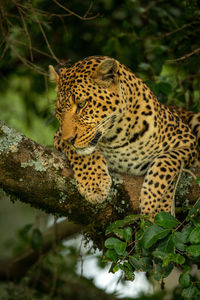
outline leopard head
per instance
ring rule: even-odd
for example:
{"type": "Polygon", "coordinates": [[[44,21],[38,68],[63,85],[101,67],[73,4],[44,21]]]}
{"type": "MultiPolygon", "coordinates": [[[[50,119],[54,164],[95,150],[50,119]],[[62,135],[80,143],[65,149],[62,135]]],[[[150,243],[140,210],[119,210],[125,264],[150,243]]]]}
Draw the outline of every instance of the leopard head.
{"type": "Polygon", "coordinates": [[[50,78],[57,82],[57,98],[55,106],[56,115],[61,125],[62,137],[63,141],[71,144],[79,154],[88,154],[93,152],[98,143],[108,132],[112,128],[115,121],[123,111],[125,108],[125,104],[122,95],[121,87],[120,83],[119,62],[113,59],[105,57],[91,57],[75,63],[72,67],[66,68],[62,68],[57,71],[50,65],[50,78]]]}

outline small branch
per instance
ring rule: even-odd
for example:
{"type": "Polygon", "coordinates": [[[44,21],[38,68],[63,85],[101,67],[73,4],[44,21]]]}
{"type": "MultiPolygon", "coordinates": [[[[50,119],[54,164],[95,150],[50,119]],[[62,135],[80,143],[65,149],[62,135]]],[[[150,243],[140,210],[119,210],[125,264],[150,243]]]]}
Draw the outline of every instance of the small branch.
{"type": "Polygon", "coordinates": [[[38,24],[39,27],[44,39],[46,43],[47,47],[48,48],[50,53],[57,63],[59,64],[59,60],[54,53],[50,45],[45,32],[40,21],[39,20],[35,11],[34,10],[34,9],[31,4],[31,9],[32,11],[37,24],[38,24]]]}
{"type": "Polygon", "coordinates": [[[199,52],[200,50],[200,48],[198,48],[189,53],[179,58],[170,60],[167,60],[167,63],[172,63],[182,61],[199,52]]]}
{"type": "Polygon", "coordinates": [[[87,14],[88,16],[91,10],[93,5],[93,1],[90,1],[89,7],[88,8],[85,14],[84,13],[84,18],[88,17],[87,16],[87,14]]]}
{"type": "Polygon", "coordinates": [[[191,26],[200,24],[200,23],[199,21],[195,21],[193,22],[192,22],[185,24],[182,26],[178,28],[176,28],[176,29],[166,33],[156,38],[157,39],[162,39],[174,34],[186,28],[191,26]]]}
{"type": "Polygon", "coordinates": [[[30,55],[31,62],[33,62],[33,58],[32,47],[32,43],[30,35],[28,31],[27,25],[25,21],[24,16],[23,17],[24,12],[21,8],[17,6],[18,11],[20,15],[24,29],[26,37],[27,37],[29,43],[29,47],[30,55]]]}
{"type": "MultiPolygon", "coordinates": [[[[85,16],[83,17],[77,14],[66,7],[64,6],[56,0],[53,0],[54,4],[55,3],[64,10],[68,12],[69,14],[74,16],[82,20],[87,21],[95,19],[101,15],[97,14],[97,15],[90,17],[85,17],[85,16]]],[[[91,3],[90,5],[88,10],[90,10],[91,3]]],[[[85,13],[88,14],[88,11],[85,13]]]]}

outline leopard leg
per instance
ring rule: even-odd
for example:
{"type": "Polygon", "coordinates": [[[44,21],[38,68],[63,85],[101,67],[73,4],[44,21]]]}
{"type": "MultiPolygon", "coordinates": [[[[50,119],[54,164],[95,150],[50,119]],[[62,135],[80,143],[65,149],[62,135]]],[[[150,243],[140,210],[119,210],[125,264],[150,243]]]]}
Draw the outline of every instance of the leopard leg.
{"type": "Polygon", "coordinates": [[[68,157],[70,164],[73,169],[74,173],[74,177],[76,181],[78,189],[81,195],[85,197],[89,202],[94,203],[100,203],[106,200],[111,186],[112,181],[108,171],[107,163],[103,156],[97,152],[87,155],[80,155],[76,153],[71,145],[62,140],[60,130],[60,128],[56,133],[54,137],[54,147],[61,151],[68,157]]]}
{"type": "Polygon", "coordinates": [[[148,214],[152,216],[152,217],[156,214],[161,211],[165,211],[174,214],[174,202],[173,204],[174,196],[174,191],[177,179],[182,167],[189,164],[194,161],[197,154],[195,149],[193,153],[190,148],[180,148],[164,154],[157,157],[149,169],[145,177],[141,192],[140,199],[140,205],[142,214],[148,214]]]}
{"type": "MultiPolygon", "coordinates": [[[[200,151],[200,112],[195,114],[190,118],[189,123],[189,125],[191,128],[193,132],[197,138],[198,146],[198,151],[200,151]]],[[[198,157],[199,163],[200,161],[200,154],[199,152],[198,157]]]]}

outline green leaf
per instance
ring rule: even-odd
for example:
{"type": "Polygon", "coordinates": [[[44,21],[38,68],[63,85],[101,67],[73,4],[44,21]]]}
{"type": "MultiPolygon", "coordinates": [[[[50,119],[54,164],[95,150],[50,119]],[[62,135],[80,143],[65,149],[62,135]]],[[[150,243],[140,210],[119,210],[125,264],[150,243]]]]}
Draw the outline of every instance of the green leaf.
{"type": "Polygon", "coordinates": [[[183,266],[184,270],[184,273],[190,273],[191,271],[191,266],[187,265],[185,265],[183,266]]]}
{"type": "Polygon", "coordinates": [[[128,270],[126,271],[125,272],[125,279],[129,281],[134,281],[135,277],[135,275],[133,271],[132,272],[128,270]]]}
{"type": "Polygon", "coordinates": [[[151,270],[153,266],[153,263],[151,258],[147,257],[143,257],[139,260],[139,264],[140,263],[142,267],[142,271],[147,272],[151,270]]]}
{"type": "Polygon", "coordinates": [[[195,299],[195,296],[198,295],[199,292],[198,291],[195,286],[191,285],[187,288],[185,290],[184,288],[181,294],[184,299],[195,299]]]}
{"type": "Polygon", "coordinates": [[[181,238],[184,243],[188,242],[189,240],[189,236],[192,231],[194,228],[194,226],[190,223],[191,224],[187,224],[186,227],[185,225],[181,232],[181,238]]]}
{"type": "Polygon", "coordinates": [[[119,270],[119,266],[117,264],[113,267],[112,271],[113,269],[113,273],[117,272],[119,270]]]}
{"type": "MultiPolygon", "coordinates": [[[[152,226],[153,224],[151,221],[143,219],[141,219],[141,222],[140,227],[142,231],[142,232],[146,230],[146,228],[152,226]]],[[[137,232],[136,233],[137,235],[137,232]]]]}
{"type": "Polygon", "coordinates": [[[191,280],[191,275],[187,273],[182,273],[179,277],[179,284],[184,288],[185,288],[189,287],[191,280]]]}
{"type": "Polygon", "coordinates": [[[106,231],[106,235],[110,234],[111,233],[116,229],[117,229],[126,225],[123,220],[118,220],[114,222],[107,227],[106,231]]]}
{"type": "Polygon", "coordinates": [[[114,247],[115,250],[118,255],[123,255],[126,249],[126,243],[125,243],[121,241],[119,241],[114,247]]]}
{"type": "Polygon", "coordinates": [[[176,248],[181,251],[185,251],[186,249],[186,245],[183,243],[187,240],[185,238],[186,236],[181,232],[174,232],[172,235],[172,239],[176,248]]]}
{"type": "Polygon", "coordinates": [[[163,260],[163,262],[162,266],[164,267],[169,265],[169,263],[173,262],[177,264],[181,265],[185,263],[185,259],[182,255],[173,253],[168,254],[163,260]]]}
{"type": "Polygon", "coordinates": [[[106,239],[105,243],[105,247],[109,249],[114,249],[114,244],[117,242],[115,241],[119,239],[112,237],[111,237],[107,239],[106,239]]]}
{"type": "Polygon", "coordinates": [[[155,95],[158,95],[159,91],[159,85],[157,83],[149,81],[147,81],[147,83],[150,88],[155,95]]]}
{"type": "Polygon", "coordinates": [[[111,266],[108,272],[110,273],[114,273],[118,271],[119,269],[119,265],[113,262],[111,265],[111,266]]]}
{"type": "Polygon", "coordinates": [[[192,222],[194,226],[200,228],[200,223],[199,219],[200,221],[200,216],[199,215],[194,218],[192,218],[192,222]]]}
{"type": "Polygon", "coordinates": [[[159,91],[160,91],[165,94],[167,95],[170,94],[170,93],[172,89],[171,85],[169,83],[165,82],[161,82],[157,85],[159,86],[159,91]]]}
{"type": "Polygon", "coordinates": [[[108,249],[105,254],[106,258],[111,261],[116,262],[118,258],[117,254],[114,249],[108,249]]]}
{"type": "Polygon", "coordinates": [[[189,242],[192,244],[200,244],[200,228],[198,227],[197,227],[193,229],[189,236],[189,242]]]}
{"type": "Polygon", "coordinates": [[[123,231],[123,236],[126,242],[129,242],[131,240],[132,236],[132,232],[133,232],[131,227],[126,227],[123,231]]]}
{"type": "Polygon", "coordinates": [[[186,219],[188,222],[188,220],[192,220],[192,218],[193,218],[200,214],[200,201],[199,201],[193,206],[192,210],[191,208],[186,219]]]}
{"type": "Polygon", "coordinates": [[[144,218],[144,216],[138,215],[130,215],[126,216],[123,220],[118,220],[112,223],[107,227],[106,231],[106,235],[107,235],[113,232],[114,230],[124,226],[129,225],[137,221],[142,218],[144,218]]]}
{"type": "Polygon", "coordinates": [[[113,233],[118,237],[121,239],[123,239],[124,235],[123,237],[124,230],[122,229],[117,228],[113,230],[113,233]]]}
{"type": "Polygon", "coordinates": [[[131,265],[127,262],[123,262],[125,263],[119,265],[120,269],[123,270],[125,277],[126,280],[133,281],[135,278],[134,272],[131,265]]]}
{"type": "Polygon", "coordinates": [[[20,229],[18,233],[20,238],[24,241],[27,242],[29,241],[29,234],[30,230],[33,226],[33,224],[29,224],[25,225],[22,229],[20,229]]]}
{"type": "Polygon", "coordinates": [[[31,240],[31,245],[34,250],[38,250],[42,245],[43,241],[43,237],[41,231],[37,228],[36,228],[32,231],[31,240]]]}
{"type": "Polygon", "coordinates": [[[174,243],[172,239],[172,235],[170,235],[166,237],[165,238],[158,242],[157,246],[157,250],[162,251],[166,253],[170,253],[174,251],[174,243]]]}
{"type": "Polygon", "coordinates": [[[196,257],[200,256],[200,244],[196,245],[192,245],[187,247],[186,252],[188,256],[196,257]]]}
{"type": "Polygon", "coordinates": [[[146,229],[142,237],[141,242],[143,247],[147,249],[149,248],[160,239],[161,239],[167,236],[170,232],[170,230],[168,229],[164,229],[161,227],[155,224],[146,229]]]}
{"type": "Polygon", "coordinates": [[[153,256],[154,256],[163,260],[168,254],[162,251],[156,250],[152,252],[153,256]]]}
{"type": "Polygon", "coordinates": [[[154,279],[159,281],[160,280],[164,278],[168,277],[168,276],[171,272],[172,271],[174,266],[173,265],[171,262],[168,266],[164,267],[163,268],[162,263],[159,263],[154,267],[153,274],[154,279]]]}
{"type": "Polygon", "coordinates": [[[185,262],[185,258],[182,255],[173,253],[164,253],[163,251],[159,251],[157,250],[152,252],[153,256],[154,256],[161,259],[162,260],[163,260],[162,266],[165,267],[169,265],[169,263],[174,262],[181,265],[185,262]]]}
{"type": "Polygon", "coordinates": [[[129,263],[133,266],[135,270],[142,270],[142,266],[139,260],[134,257],[135,256],[130,256],[129,259],[129,263]]]}
{"type": "Polygon", "coordinates": [[[166,212],[162,211],[156,215],[155,218],[155,224],[156,224],[164,228],[171,229],[177,226],[178,225],[178,221],[170,214],[166,212]]]}
{"type": "Polygon", "coordinates": [[[153,256],[161,259],[162,260],[169,254],[162,251],[156,250],[152,252],[153,256]]]}
{"type": "Polygon", "coordinates": [[[152,67],[157,75],[158,74],[161,72],[164,60],[164,57],[159,56],[159,58],[157,55],[156,57],[151,63],[152,67]]]}
{"type": "Polygon", "coordinates": [[[118,228],[113,229],[113,233],[118,237],[121,239],[123,239],[127,242],[129,242],[132,236],[132,231],[131,227],[125,227],[124,229],[118,228]]]}
{"type": "Polygon", "coordinates": [[[132,224],[137,221],[141,219],[142,218],[147,218],[147,216],[141,215],[137,215],[131,214],[133,215],[129,215],[124,218],[124,220],[126,223],[126,225],[128,225],[132,224]]]}
{"type": "Polygon", "coordinates": [[[114,249],[118,255],[123,255],[124,251],[125,253],[126,247],[126,243],[121,241],[120,240],[116,238],[111,237],[107,239],[106,239],[105,243],[105,247],[109,249],[114,249]]]}
{"type": "Polygon", "coordinates": [[[200,182],[200,177],[197,177],[199,178],[195,178],[197,179],[195,180],[198,185],[200,182]]]}
{"type": "Polygon", "coordinates": [[[126,267],[131,271],[133,271],[131,264],[125,261],[124,263],[123,263],[125,267],[126,267]]]}

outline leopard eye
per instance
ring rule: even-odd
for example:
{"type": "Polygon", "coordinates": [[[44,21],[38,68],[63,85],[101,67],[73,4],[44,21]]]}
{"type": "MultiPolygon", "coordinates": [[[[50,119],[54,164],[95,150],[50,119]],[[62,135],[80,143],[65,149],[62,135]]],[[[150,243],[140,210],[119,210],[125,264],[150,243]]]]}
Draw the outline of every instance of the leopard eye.
{"type": "Polygon", "coordinates": [[[79,108],[83,108],[85,106],[86,102],[87,101],[83,101],[77,104],[78,109],[79,108]]]}

